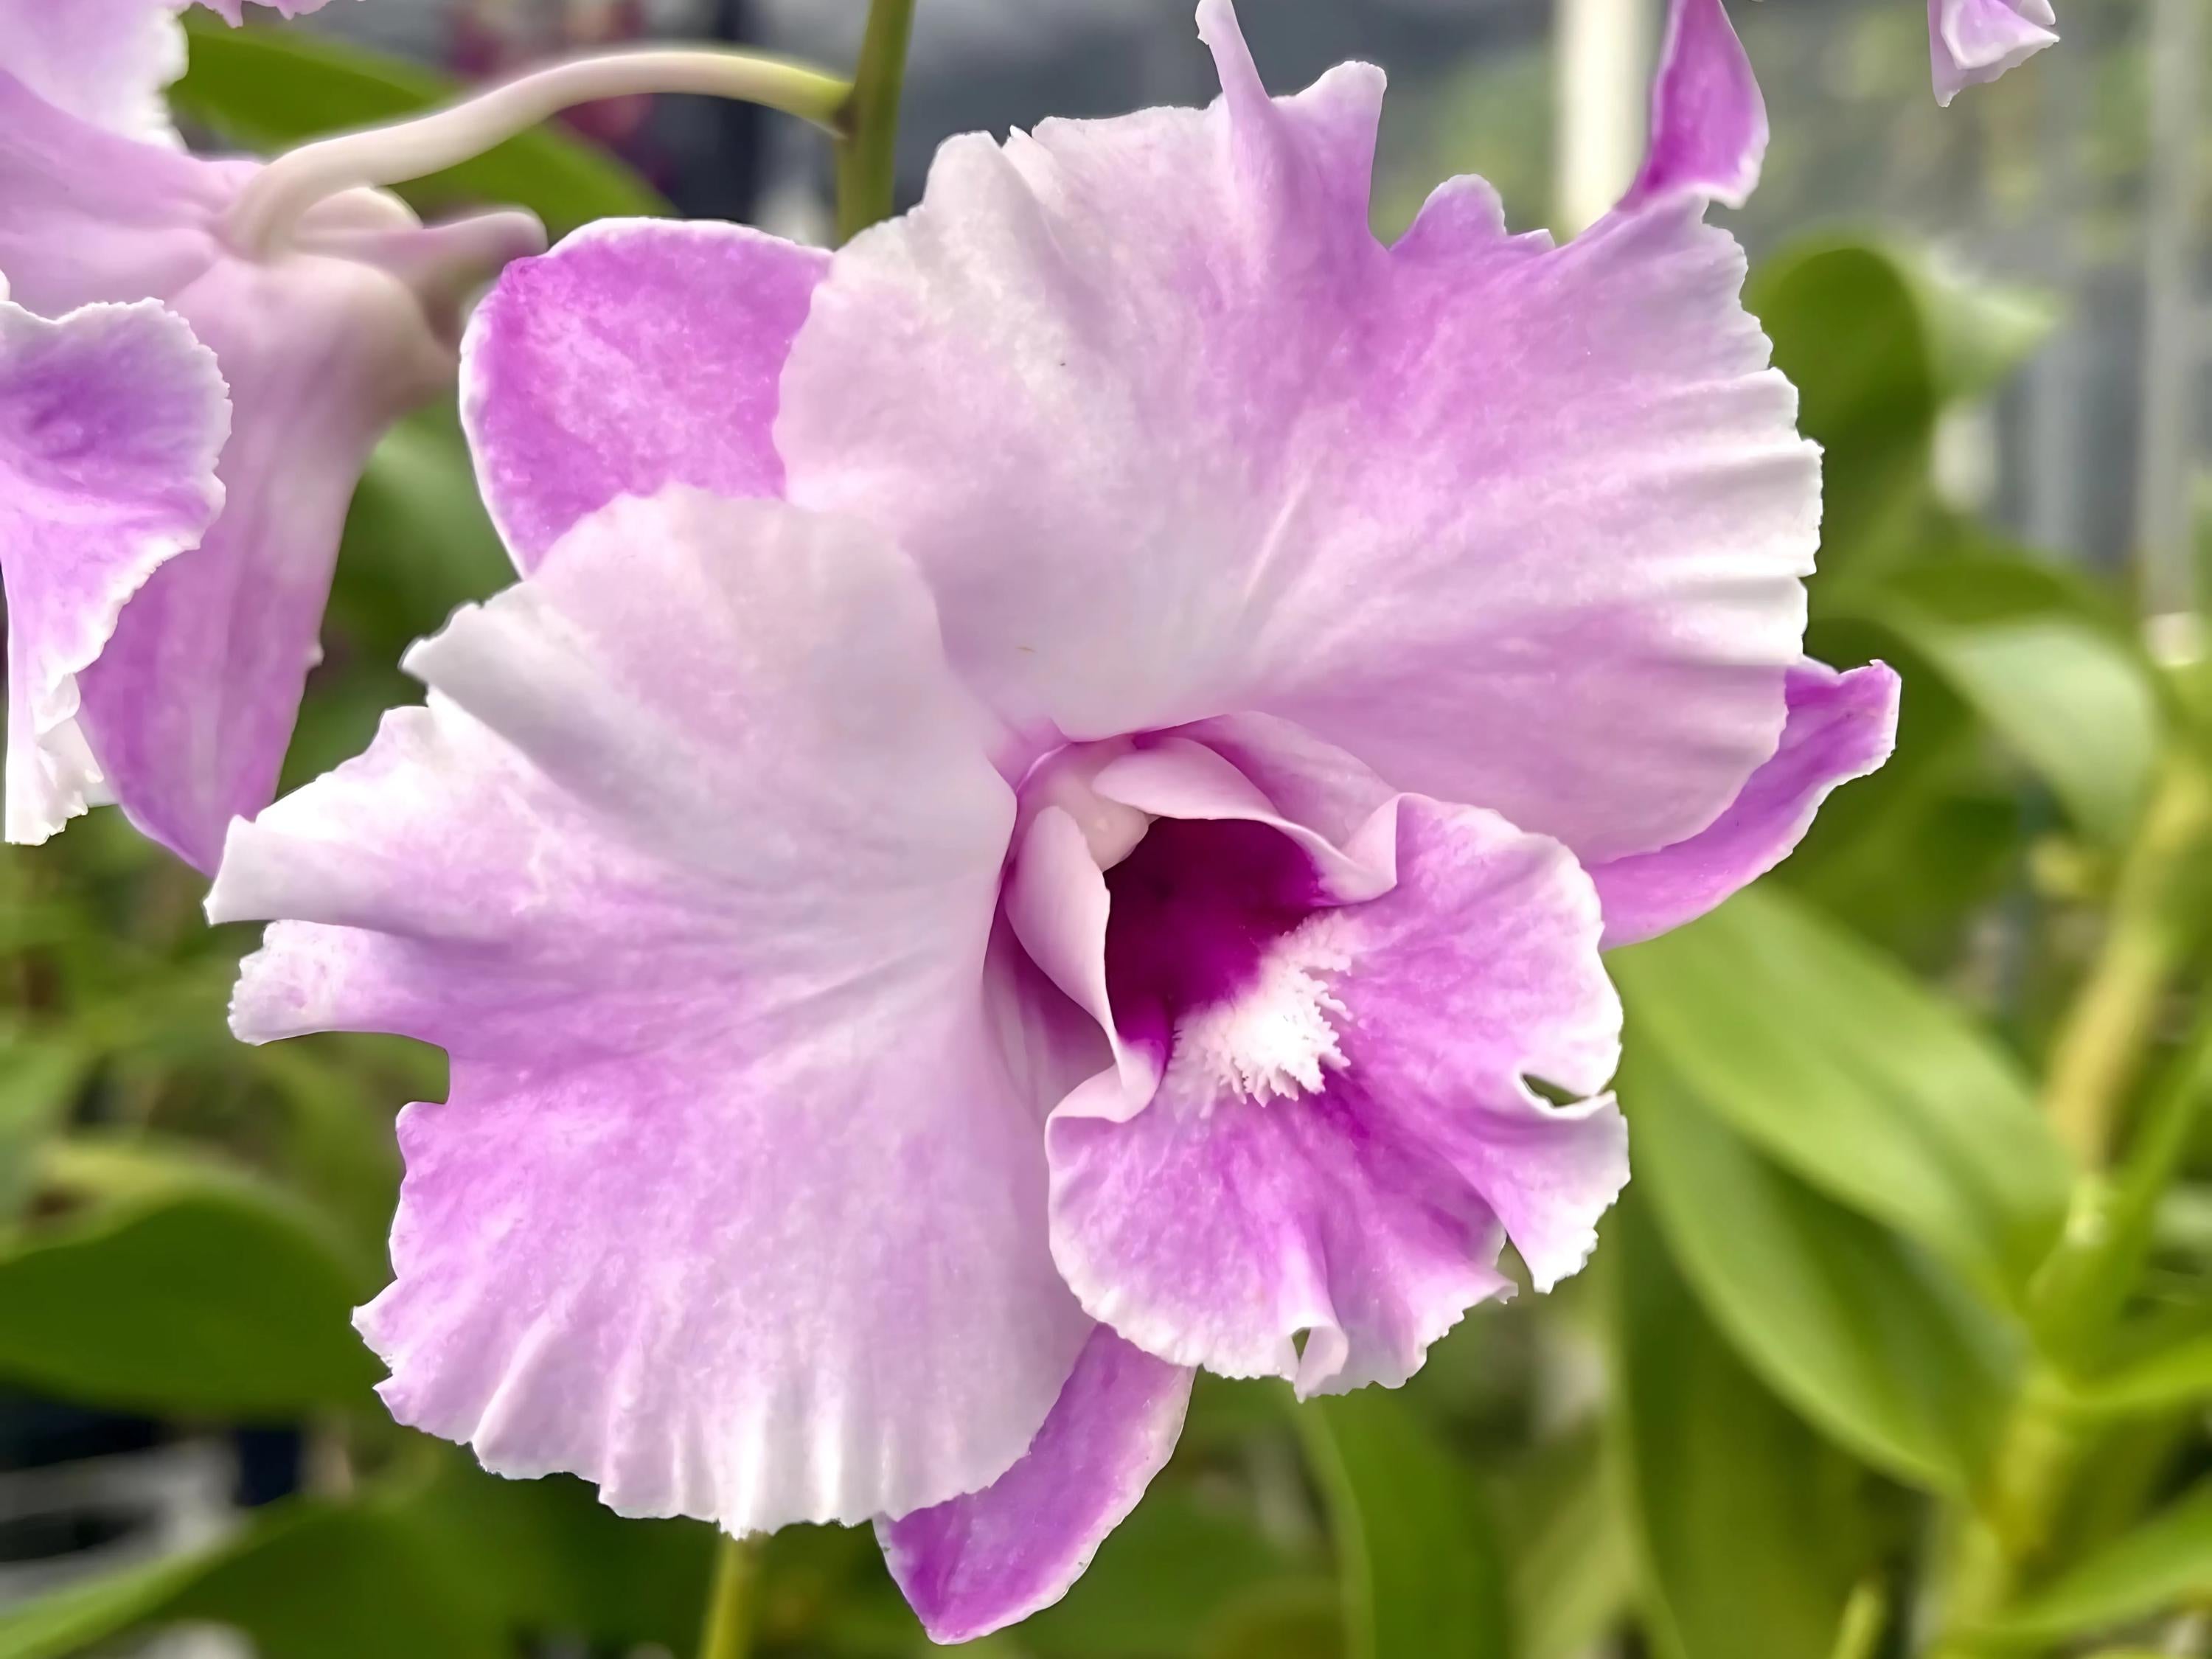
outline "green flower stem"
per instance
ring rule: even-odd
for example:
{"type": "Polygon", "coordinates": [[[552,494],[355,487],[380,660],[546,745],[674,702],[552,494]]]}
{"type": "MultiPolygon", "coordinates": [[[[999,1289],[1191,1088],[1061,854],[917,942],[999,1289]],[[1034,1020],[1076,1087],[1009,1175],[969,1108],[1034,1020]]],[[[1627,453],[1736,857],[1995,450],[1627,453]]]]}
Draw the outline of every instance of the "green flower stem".
{"type": "Polygon", "coordinates": [[[2039,1356],[2000,1439],[1986,1486],[1954,1537],[1942,1612],[1945,1633],[1932,1659],[1967,1659],[1988,1651],[1975,1637],[2043,1564],[2075,1477],[2094,1447],[2096,1431],[2074,1384],[2097,1368],[2149,1250],[2158,1204],[2179,1170],[2212,1079],[2212,1008],[2145,1096],[2120,1168],[2107,1169],[2171,983],[2202,940],[2194,887],[2212,835],[2212,777],[2185,755],[2168,763],[2121,871],[2106,942],[2060,1031],[2049,1063],[2045,1100],[2054,1127],[2084,1169],[2064,1239],[2037,1279],[2031,1312],[2039,1356]]]}
{"type": "Polygon", "coordinates": [[[2087,1171],[2101,1170],[2108,1158],[2120,1114],[2140,1068],[2166,986],[2200,936],[2202,923],[2188,899],[2195,868],[2212,833],[2212,780],[2192,757],[2177,757],[2166,767],[2121,871],[2105,944],[2054,1042],[2046,1069],[2045,1104],[2054,1129],[2087,1171]]]}
{"type": "Polygon", "coordinates": [[[2124,1160],[2116,1175],[2080,1207],[2068,1240],[2045,1270],[2038,1286],[2038,1331],[2043,1347],[2075,1372],[2091,1372],[2102,1363],[2106,1340],[2118,1320],[2151,1248],[2159,1204],[2182,1169],[2206,1097],[2212,1093],[2212,1005],[2199,1014],[2196,1028],[2148,1093],[2124,1160]]]}
{"type": "Polygon", "coordinates": [[[746,1659],[751,1650],[755,1623],[755,1589],[758,1577],[757,1545],[747,1540],[723,1534],[719,1537],[713,1582],[699,1649],[699,1659],[746,1659]]]}
{"type": "Polygon", "coordinates": [[[1855,1587],[1846,1602],[1831,1659],[1873,1659],[1879,1649],[1889,1619],[1889,1597],[1886,1588],[1879,1579],[1866,1579],[1855,1587]]]}
{"type": "Polygon", "coordinates": [[[891,215],[894,208],[896,147],[904,70],[915,0],[872,0],[850,94],[838,117],[836,166],[837,236],[841,243],[891,215]]]}

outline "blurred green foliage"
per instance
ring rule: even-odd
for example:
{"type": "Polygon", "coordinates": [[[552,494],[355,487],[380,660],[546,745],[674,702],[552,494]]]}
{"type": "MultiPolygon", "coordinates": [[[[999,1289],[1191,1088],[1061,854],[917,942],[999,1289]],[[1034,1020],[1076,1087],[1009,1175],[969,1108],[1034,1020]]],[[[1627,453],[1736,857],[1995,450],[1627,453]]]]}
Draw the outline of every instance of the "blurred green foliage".
{"type": "MultiPolygon", "coordinates": [[[[1631,1018],[1623,1079],[1638,1172],[1589,1272],[1557,1292],[1473,1313],[1405,1389],[1296,1406],[1278,1387],[1202,1380],[1176,1460],[1065,1603],[976,1649],[1005,1659],[1867,1659],[2157,1649],[2211,1599],[2212,1142],[2202,1127],[2204,878],[2212,875],[2212,686],[2147,658],[2126,602],[1962,519],[1940,498],[1930,458],[1945,411],[1998,384],[2048,321],[2030,301],[1949,281],[1898,249],[1829,242],[1769,260],[1750,291],[1827,458],[1827,538],[1814,593],[1813,648],[1838,665],[1886,657],[1908,675],[1900,751],[1887,770],[1842,793],[1789,866],[1705,922],[1613,958],[1631,1018]]],[[[385,1417],[349,1311],[376,1286],[397,1176],[392,1114],[442,1091],[442,1057],[395,1042],[322,1037],[252,1051],[227,1037],[222,1002],[247,936],[199,924],[198,880],[101,813],[50,848],[0,857],[0,1382],[174,1424],[295,1423],[310,1440],[309,1486],[212,1544],[0,1609],[0,1659],[59,1659],[151,1625],[208,1620],[246,1632],[268,1659],[495,1659],[556,1638],[604,1653],[690,1650],[713,1545],[701,1526],[617,1521],[576,1481],[503,1482],[385,1417]]],[[[414,695],[394,665],[403,645],[508,580],[449,409],[412,419],[386,441],[361,489],[291,773],[305,778],[361,748],[382,710],[414,695]]],[[[422,73],[294,36],[197,30],[183,109],[234,141],[265,145],[418,106],[441,89],[422,73]]],[[[863,1531],[794,1528],[764,1546],[755,1634],[762,1655],[888,1659],[927,1650],[863,1531]]],[[[659,204],[611,161],[542,134],[421,187],[420,204],[523,201],[557,228],[659,204]]]]}

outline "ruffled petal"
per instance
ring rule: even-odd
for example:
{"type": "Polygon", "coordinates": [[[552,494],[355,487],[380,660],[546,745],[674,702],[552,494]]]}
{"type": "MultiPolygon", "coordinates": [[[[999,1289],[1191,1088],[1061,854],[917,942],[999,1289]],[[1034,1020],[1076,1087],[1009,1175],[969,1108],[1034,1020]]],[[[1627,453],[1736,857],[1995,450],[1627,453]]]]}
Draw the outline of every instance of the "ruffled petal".
{"type": "Polygon", "coordinates": [[[1937,101],[1945,107],[1967,86],[1993,81],[2057,41],[2055,14],[2048,0],[1929,0],[1932,70],[1937,101]]]}
{"type": "Polygon", "coordinates": [[[1104,1538],[1132,1512],[1152,1480],[1166,1463],[1181,1434],[1194,1373],[1152,1358],[1102,1327],[1096,1328],[1059,1400],[1028,1453],[1000,1480],[981,1492],[876,1527],[890,1570],[933,1641],[969,1642],[1060,1601],[1088,1566],[1104,1538]]]}
{"type": "Polygon", "coordinates": [[[998,881],[1014,811],[942,661],[930,595],[902,557],[860,528],[681,489],[618,502],[575,528],[528,581],[459,618],[408,660],[433,689],[427,708],[395,712],[368,755],[234,829],[210,914],[280,920],[240,979],[233,1024],[249,1041],[331,1027],[398,1031],[445,1046],[453,1059],[451,1103],[410,1107],[399,1128],[408,1172],[392,1248],[397,1281],[360,1315],[361,1329],[392,1370],[383,1395],[402,1421],[471,1444],[495,1472],[583,1474],[623,1513],[694,1514],[737,1531],[907,1513],[990,1484],[1031,1444],[1090,1330],[1047,1256],[1039,1099],[1019,1085],[1057,1069],[1051,1042],[1013,1053],[1000,1022],[1021,1023],[1015,988],[985,983],[998,881]]]}
{"type": "Polygon", "coordinates": [[[1293,720],[1407,790],[1486,805],[1598,860],[1671,844],[1710,824],[1773,750],[1783,723],[1783,677],[1798,657],[1819,509],[1817,456],[1793,431],[1796,399],[1740,301],[1742,254],[1680,191],[1558,250],[1505,236],[1486,192],[1456,185],[1399,249],[1384,250],[1368,231],[1367,180],[1382,82],[1372,69],[1347,65],[1293,99],[1267,100],[1221,0],[1200,11],[1227,89],[1214,108],[1043,125],[1006,144],[959,138],[941,150],[921,208],[839,252],[787,364],[775,434],[793,501],[867,518],[912,553],[939,595],[953,660],[1035,754],[1065,738],[1096,739],[1247,710],[1293,720]]]}
{"type": "MultiPolygon", "coordinates": [[[[1597,957],[1598,905],[1587,878],[1558,843],[1523,834],[1491,813],[1408,797],[1395,803],[1397,887],[1369,903],[1318,910],[1275,940],[1231,996],[1176,1022],[1158,1085],[1146,1101],[1088,1085],[1056,1109],[1048,1129],[1054,1259],[1089,1312],[1154,1356],[1234,1376],[1283,1375],[1307,1394],[1403,1381],[1469,1305],[1510,1289],[1494,1265],[1502,1237],[1510,1237],[1541,1289],[1577,1269],[1595,1242],[1594,1224],[1627,1178],[1625,1127],[1603,1086],[1617,1060],[1620,1009],[1597,957]],[[1533,1077],[1589,1099],[1554,1109],[1528,1085],[1533,1077]]],[[[1202,960],[1218,942],[1187,933],[1168,940],[1176,961],[1202,960]]],[[[1181,912],[1186,931],[1212,924],[1181,912]]]]}
{"type": "Polygon", "coordinates": [[[103,653],[126,600],[165,562],[198,543],[224,501],[216,469],[229,425],[229,408],[216,358],[180,318],[154,303],[90,307],[50,322],[6,301],[0,285],[0,578],[5,584],[9,678],[5,830],[9,842],[41,842],[100,794],[101,773],[78,727],[79,676],[103,653]]]}
{"type": "Polygon", "coordinates": [[[1679,194],[1713,199],[1740,208],[1757,185],[1770,134],[1766,110],[1749,61],[1727,15],[1723,0],[1673,0],[1653,92],[1650,137],[1644,163],[1622,207],[1632,210],[1679,194]]]}
{"type": "Polygon", "coordinates": [[[573,523],[623,494],[648,495],[678,482],[732,497],[781,497],[785,477],[771,438],[781,368],[830,256],[735,225],[610,220],[568,238],[550,255],[510,266],[473,318],[463,351],[463,408],[486,501],[520,566],[526,571],[573,523]]]}
{"type": "Polygon", "coordinates": [[[1656,936],[1700,916],[1784,860],[1808,831],[1822,801],[1840,784],[1878,770],[1894,748],[1900,686],[1896,672],[1879,663],[1843,673],[1808,660],[1792,672],[1788,684],[1789,718],[1778,755],[1753,775],[1737,799],[1711,828],[1671,848],[1595,867],[1589,872],[1603,902],[1607,949],[1656,936]]]}
{"type": "Polygon", "coordinates": [[[162,93],[186,67],[186,40],[175,16],[185,0],[0,0],[0,73],[15,77],[49,104],[95,126],[131,138],[176,143],[162,93]]]}

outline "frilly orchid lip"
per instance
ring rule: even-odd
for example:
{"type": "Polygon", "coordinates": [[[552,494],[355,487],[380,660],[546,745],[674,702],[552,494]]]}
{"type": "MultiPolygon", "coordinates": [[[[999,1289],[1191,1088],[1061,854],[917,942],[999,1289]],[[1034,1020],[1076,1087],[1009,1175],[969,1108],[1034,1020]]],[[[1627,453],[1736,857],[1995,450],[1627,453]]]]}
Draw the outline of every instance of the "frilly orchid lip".
{"type": "Polygon", "coordinates": [[[2057,41],[2055,13],[2049,0],[1928,0],[1933,76],[1938,102],[1947,107],[1966,86],[1993,81],[2057,41]]]}
{"type": "Polygon", "coordinates": [[[732,227],[606,224],[508,270],[470,325],[462,389],[482,484],[526,579],[410,654],[429,701],[392,715],[367,755],[232,830],[210,915],[274,922],[240,980],[233,1024],[249,1041],[335,1027],[405,1032],[453,1054],[452,1100],[409,1108],[392,1285],[360,1316],[394,1412],[510,1473],[580,1472],[622,1510],[705,1516],[732,1531],[874,1516],[894,1575],[939,1640],[977,1636],[1057,1599],[1170,1455],[1194,1369],[1290,1376],[1307,1393],[1403,1381],[1468,1307],[1508,1291],[1507,1241],[1540,1288],[1577,1269],[1627,1172],[1625,1127],[1609,1093],[1621,1019],[1600,950],[1695,916],[1787,854],[1828,790],[1887,754],[1896,680],[1879,665],[1838,676],[1800,656],[1819,506],[1818,462],[1740,295],[1741,255],[1703,210],[1750,190],[1767,129],[1720,0],[1677,0],[1645,167],[1616,211],[1571,245],[1510,235],[1480,180],[1445,185],[1395,246],[1371,236],[1366,191],[1382,81],[1355,64],[1291,98],[1268,96],[1224,0],[1198,8],[1225,90],[1217,104],[948,144],[918,209],[829,256],[732,227]]]}
{"type": "MultiPolygon", "coordinates": [[[[51,319],[89,305],[161,301],[212,351],[231,405],[219,470],[224,505],[200,532],[135,539],[131,556],[88,549],[24,515],[0,545],[8,591],[42,592],[46,602],[9,623],[20,654],[73,667],[36,717],[12,721],[6,817],[10,840],[44,840],[90,800],[113,799],[145,833],[211,872],[227,823],[270,799],[318,637],[344,512],[371,449],[393,419],[452,383],[463,296],[508,259],[544,246],[530,216],[501,213],[426,230],[397,199],[360,191],[318,204],[281,258],[243,258],[223,239],[222,216],[255,165],[203,160],[142,137],[138,114],[183,60],[132,44],[174,28],[173,6],[154,0],[89,0],[56,30],[49,5],[19,19],[20,0],[0,0],[0,268],[23,310],[51,319]]],[[[36,444],[0,459],[0,471],[39,464],[36,444]]]]}

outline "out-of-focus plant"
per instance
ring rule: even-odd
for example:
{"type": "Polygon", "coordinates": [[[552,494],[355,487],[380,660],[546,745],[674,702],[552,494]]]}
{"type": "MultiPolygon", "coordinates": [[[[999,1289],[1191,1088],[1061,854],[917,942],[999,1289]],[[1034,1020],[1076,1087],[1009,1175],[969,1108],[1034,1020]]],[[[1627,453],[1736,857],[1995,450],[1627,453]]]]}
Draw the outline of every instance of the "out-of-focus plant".
{"type": "MultiPolygon", "coordinates": [[[[1989,390],[2036,342],[2034,307],[1939,278],[1899,252],[1849,243],[1802,248],[1758,273],[1752,295],[1827,457],[1827,526],[1811,647],[1828,662],[1898,662],[1911,686],[1897,760],[1838,799],[1781,877],[1692,927],[1612,958],[1629,1006],[1635,1180],[1588,1279],[1544,1301],[1478,1311],[1405,1389],[1296,1406],[1274,1385],[1203,1382],[1176,1462],[1067,1601],[976,1650],[1036,1659],[1818,1658],[2197,1650],[2189,1610],[2211,1599],[2212,1148],[2200,1121],[2212,1050],[2204,975],[2212,870],[2212,678],[2146,656],[2125,599],[1994,536],[1940,499],[1931,456],[1945,411],[1989,390]]],[[[688,1653],[708,1586],[712,1535],[692,1523],[618,1521],[574,1481],[497,1481],[453,1449],[391,1425],[348,1313],[374,1284],[397,1176],[390,1114],[440,1089],[436,1057],[396,1043],[329,1038],[247,1050],[222,1029],[240,939],[198,924],[198,879],[114,822],[94,822],[49,848],[0,856],[0,1382],[179,1424],[291,1423],[313,1440],[310,1491],[257,1512],[217,1543],[0,1611],[0,1659],[82,1654],[137,1627],[198,1620],[241,1629],[267,1659],[493,1659],[550,1639],[688,1653]]],[[[359,749],[380,709],[406,697],[397,648],[506,579],[449,416],[433,413],[386,440],[356,501],[328,632],[292,763],[302,776],[359,749]]],[[[412,106],[437,88],[351,51],[252,34],[201,39],[179,106],[215,130],[269,143],[412,106]]],[[[776,1537],[759,1563],[753,1644],[762,1655],[896,1656],[927,1650],[864,1534],[802,1529],[776,1537]]],[[[511,148],[434,189],[526,202],[557,227],[646,203],[612,165],[550,138],[511,148]]]]}

